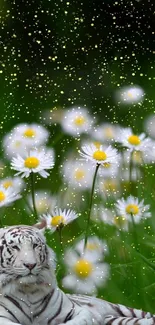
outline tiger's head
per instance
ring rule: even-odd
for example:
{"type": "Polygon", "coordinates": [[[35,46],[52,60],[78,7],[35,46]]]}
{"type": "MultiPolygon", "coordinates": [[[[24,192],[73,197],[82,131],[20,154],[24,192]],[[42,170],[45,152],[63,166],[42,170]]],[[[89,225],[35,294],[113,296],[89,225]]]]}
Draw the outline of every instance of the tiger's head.
{"type": "Polygon", "coordinates": [[[45,238],[41,229],[39,229],[34,226],[18,225],[20,226],[13,226],[2,228],[0,230],[0,288],[2,292],[6,292],[8,287],[12,286],[15,287],[25,286],[32,288],[32,285],[39,285],[43,283],[47,283],[50,285],[56,284],[55,275],[55,255],[53,251],[47,246],[45,238]]]}

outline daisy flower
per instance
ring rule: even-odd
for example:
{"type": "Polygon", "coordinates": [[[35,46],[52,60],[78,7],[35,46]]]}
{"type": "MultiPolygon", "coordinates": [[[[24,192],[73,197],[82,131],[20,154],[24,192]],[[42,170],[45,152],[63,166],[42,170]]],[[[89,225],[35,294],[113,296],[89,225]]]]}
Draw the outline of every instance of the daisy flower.
{"type": "Polygon", "coordinates": [[[24,158],[19,155],[17,155],[17,157],[12,159],[11,164],[11,168],[17,171],[16,175],[20,175],[21,173],[21,177],[29,177],[30,173],[38,173],[44,178],[48,178],[46,177],[50,174],[44,170],[47,169],[51,169],[54,165],[53,156],[52,156],[44,150],[42,149],[41,151],[37,150],[30,150],[29,154],[27,151],[25,158],[24,158]]]}
{"type": "Polygon", "coordinates": [[[66,265],[68,268],[69,274],[64,277],[62,281],[62,285],[66,288],[76,293],[87,294],[95,295],[97,292],[97,288],[103,286],[106,282],[109,276],[109,265],[106,263],[102,263],[96,262],[97,259],[94,253],[94,261],[92,257],[90,259],[90,254],[87,255],[87,253],[79,256],[79,255],[74,249],[74,251],[70,249],[68,250],[67,250],[64,256],[64,261],[66,265]]]}
{"type": "MultiPolygon", "coordinates": [[[[57,200],[56,196],[52,196],[48,191],[38,190],[40,191],[35,191],[35,206],[38,213],[39,214],[50,213],[56,205],[57,201],[57,200]]],[[[33,195],[28,195],[27,199],[30,207],[33,209],[32,196],[33,195]]]]}
{"type": "Polygon", "coordinates": [[[10,187],[6,188],[2,187],[4,186],[0,186],[0,207],[4,206],[8,206],[11,203],[21,198],[21,194],[20,196],[17,192],[15,192],[13,188],[10,187]]]}
{"type": "Polygon", "coordinates": [[[104,146],[100,145],[98,149],[94,144],[90,144],[92,145],[84,146],[82,147],[82,151],[79,151],[80,155],[88,161],[89,160],[98,165],[110,163],[115,163],[117,159],[117,150],[109,146],[105,148],[104,146]]]}
{"type": "Polygon", "coordinates": [[[113,210],[108,209],[101,205],[98,208],[94,207],[94,209],[93,220],[97,222],[102,222],[109,225],[117,227],[119,230],[128,231],[128,219],[124,216],[120,215],[120,214],[113,210]]]}
{"type": "Polygon", "coordinates": [[[118,214],[119,215],[123,216],[123,217],[132,222],[132,216],[133,216],[135,223],[139,223],[142,218],[146,219],[147,218],[151,217],[151,213],[148,211],[150,207],[149,205],[144,205],[144,200],[143,200],[139,202],[138,198],[132,197],[134,196],[129,196],[126,200],[123,198],[117,201],[116,206],[116,207],[118,214]]]}
{"type": "Polygon", "coordinates": [[[9,159],[18,154],[20,155],[24,154],[22,153],[28,149],[28,148],[25,141],[24,140],[18,136],[17,136],[11,132],[11,133],[6,134],[6,135],[3,139],[3,143],[2,143],[5,156],[9,159]]]}
{"type": "Polygon", "coordinates": [[[99,193],[105,198],[106,196],[111,197],[109,196],[115,197],[119,195],[120,193],[120,184],[118,178],[100,178],[99,176],[98,181],[98,185],[99,193]]]}
{"type": "Polygon", "coordinates": [[[117,154],[116,158],[115,163],[109,162],[110,163],[105,163],[100,166],[99,173],[100,176],[106,178],[112,178],[112,179],[117,177],[119,173],[119,169],[121,161],[121,159],[120,154],[117,154]]]}
{"type": "Polygon", "coordinates": [[[155,114],[153,114],[149,115],[149,116],[145,118],[144,125],[144,127],[146,131],[149,136],[155,139],[155,114]]]}
{"type": "MultiPolygon", "coordinates": [[[[91,236],[93,237],[89,237],[86,246],[85,251],[85,255],[87,255],[88,259],[94,261],[99,261],[104,258],[105,255],[108,254],[108,247],[106,242],[100,239],[96,236],[91,236]]],[[[85,239],[82,239],[76,244],[75,249],[81,256],[83,254],[84,240],[85,239]]]]}
{"type": "Polygon", "coordinates": [[[38,146],[43,145],[47,142],[49,136],[49,132],[41,125],[35,123],[29,124],[25,123],[21,123],[21,124],[16,125],[14,129],[12,130],[19,139],[23,139],[28,147],[30,148],[38,146]]]}
{"type": "Polygon", "coordinates": [[[0,182],[0,186],[2,186],[6,189],[10,187],[16,192],[18,193],[19,192],[24,188],[24,184],[25,185],[23,180],[19,177],[9,177],[2,179],[0,182]]]}
{"type": "Polygon", "coordinates": [[[142,88],[138,86],[125,86],[127,87],[122,87],[121,89],[117,91],[116,96],[117,96],[117,100],[124,104],[130,104],[139,103],[143,101],[144,97],[144,92],[142,88]]]}
{"type": "Polygon", "coordinates": [[[66,181],[74,188],[81,190],[83,190],[91,188],[92,184],[92,180],[90,176],[92,173],[94,169],[93,170],[92,165],[91,163],[88,167],[88,163],[84,162],[80,162],[72,159],[67,160],[69,161],[64,162],[63,169],[63,176],[66,181]]]}
{"type": "Polygon", "coordinates": [[[133,167],[131,171],[131,173],[130,175],[129,167],[124,168],[124,166],[121,171],[121,173],[119,177],[119,179],[120,181],[125,183],[127,184],[131,182],[131,181],[135,182],[142,177],[142,175],[141,170],[137,167],[133,167]]]}
{"type": "Polygon", "coordinates": [[[78,216],[75,211],[68,209],[70,210],[63,209],[65,210],[59,209],[61,208],[56,208],[51,214],[43,215],[41,218],[45,219],[47,226],[47,228],[51,230],[51,232],[53,232],[60,228],[61,228],[72,222],[72,221],[78,217],[78,216]]]}
{"type": "Polygon", "coordinates": [[[96,206],[95,204],[92,209],[92,216],[91,218],[96,222],[100,222],[102,221],[107,224],[113,224],[113,214],[111,210],[107,208],[106,208],[102,205],[96,206]]]}
{"type": "Polygon", "coordinates": [[[73,136],[78,136],[83,133],[87,133],[90,130],[93,123],[93,121],[92,117],[90,117],[88,112],[86,108],[76,107],[72,107],[74,108],[70,109],[64,113],[63,120],[62,118],[61,125],[62,127],[65,132],[73,136]]]}
{"type": "Polygon", "coordinates": [[[123,144],[122,145],[126,147],[131,151],[145,151],[149,149],[151,145],[150,140],[148,137],[147,139],[145,133],[141,133],[140,135],[134,134],[131,128],[125,128],[124,130],[123,128],[120,134],[119,139],[118,141],[123,144]]]}
{"type": "Polygon", "coordinates": [[[48,139],[49,133],[43,126],[33,123],[35,124],[19,124],[14,127],[3,139],[3,146],[5,154],[8,158],[11,158],[17,154],[22,155],[23,151],[26,151],[33,148],[33,147],[37,147],[43,145],[48,139]]]}
{"type": "Polygon", "coordinates": [[[110,142],[117,141],[118,134],[120,131],[120,126],[118,125],[113,124],[109,123],[102,123],[102,124],[96,127],[92,135],[97,141],[106,142],[110,142]]]}
{"type": "Polygon", "coordinates": [[[132,162],[134,166],[139,166],[143,164],[144,162],[144,156],[142,152],[137,150],[138,151],[133,151],[132,157],[131,158],[131,154],[130,151],[124,151],[122,154],[122,165],[127,167],[128,170],[129,166],[131,159],[132,158],[132,162]]]}

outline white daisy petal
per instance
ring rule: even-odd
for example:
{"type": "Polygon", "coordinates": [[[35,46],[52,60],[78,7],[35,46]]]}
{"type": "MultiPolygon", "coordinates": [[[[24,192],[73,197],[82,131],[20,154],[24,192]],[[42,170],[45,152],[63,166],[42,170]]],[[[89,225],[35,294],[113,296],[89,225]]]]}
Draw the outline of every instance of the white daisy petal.
{"type": "Polygon", "coordinates": [[[15,191],[14,189],[10,187],[6,188],[2,186],[0,186],[0,207],[5,206],[7,206],[11,203],[21,198],[21,195],[16,192],[15,191]]]}
{"type": "Polygon", "coordinates": [[[47,228],[51,230],[50,231],[54,232],[56,230],[60,227],[63,227],[71,222],[78,217],[78,216],[75,211],[68,209],[70,210],[63,209],[65,210],[63,210],[59,208],[54,208],[56,209],[52,211],[51,214],[44,215],[40,218],[44,217],[43,218],[46,220],[47,228]]]}
{"type": "Polygon", "coordinates": [[[82,147],[82,151],[79,152],[81,156],[87,160],[89,160],[98,165],[110,163],[117,163],[117,150],[109,146],[105,148],[104,146],[100,145],[98,149],[94,144],[92,144],[87,146],[82,147]]]}
{"type": "Polygon", "coordinates": [[[93,123],[93,118],[89,116],[89,114],[86,108],[78,107],[74,107],[65,112],[61,121],[61,125],[63,129],[66,133],[70,134],[73,136],[78,136],[83,133],[87,133],[90,130],[93,123]]]}
{"type": "Polygon", "coordinates": [[[123,198],[117,201],[116,206],[116,210],[117,208],[118,215],[120,215],[127,219],[128,221],[132,222],[132,216],[133,216],[135,223],[138,223],[142,220],[140,219],[145,219],[149,217],[151,217],[151,213],[148,211],[150,207],[149,205],[144,205],[144,201],[143,199],[140,203],[138,199],[132,196],[129,196],[126,200],[123,198]]]}
{"type": "Polygon", "coordinates": [[[116,97],[119,102],[123,104],[130,104],[141,103],[143,101],[144,97],[144,91],[140,86],[132,85],[134,86],[130,85],[132,86],[126,86],[119,89],[116,93],[116,97]]]}
{"type": "Polygon", "coordinates": [[[130,151],[138,151],[146,153],[150,150],[152,144],[151,139],[147,138],[146,139],[145,133],[141,133],[140,135],[134,134],[131,128],[126,128],[122,129],[118,138],[118,142],[120,142],[123,146],[127,147],[130,151]]]}
{"type": "Polygon", "coordinates": [[[7,158],[11,158],[18,154],[22,155],[24,151],[26,151],[34,147],[38,147],[44,145],[47,141],[49,136],[49,132],[42,126],[34,123],[30,124],[24,123],[20,123],[22,124],[18,124],[5,136],[3,140],[3,144],[4,152],[7,158]]]}
{"type": "Polygon", "coordinates": [[[69,249],[65,252],[64,257],[64,261],[65,263],[68,267],[69,275],[66,276],[63,280],[63,285],[67,288],[68,288],[74,292],[79,293],[96,294],[97,290],[97,286],[99,285],[100,287],[105,284],[107,279],[108,279],[109,273],[109,265],[106,264],[108,263],[100,263],[96,262],[97,260],[90,257],[90,254],[84,253],[80,254],[80,250],[78,253],[77,251],[72,249],[69,249]],[[69,279],[71,279],[71,282],[69,282],[69,279]]]}
{"type": "Polygon", "coordinates": [[[50,169],[54,166],[53,155],[50,156],[48,152],[46,156],[46,151],[45,149],[39,150],[35,149],[37,150],[30,150],[30,153],[26,152],[25,156],[26,158],[20,157],[22,156],[17,155],[17,158],[13,158],[11,162],[11,168],[19,172],[15,175],[20,175],[21,173],[21,177],[29,177],[30,173],[39,173],[42,177],[46,178],[49,174],[45,169],[50,169]]]}

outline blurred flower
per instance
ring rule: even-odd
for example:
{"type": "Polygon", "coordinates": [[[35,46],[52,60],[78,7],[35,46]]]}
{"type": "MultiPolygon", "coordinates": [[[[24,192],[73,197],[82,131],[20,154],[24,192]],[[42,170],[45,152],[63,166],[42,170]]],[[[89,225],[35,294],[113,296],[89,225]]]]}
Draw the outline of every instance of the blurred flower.
{"type": "Polygon", "coordinates": [[[117,208],[118,215],[122,216],[128,220],[132,222],[132,218],[131,215],[133,216],[135,223],[139,223],[142,218],[146,218],[151,217],[151,213],[149,212],[148,211],[150,207],[149,205],[144,205],[144,200],[143,200],[139,202],[138,198],[132,197],[134,196],[129,196],[126,200],[123,198],[117,201],[116,206],[116,210],[117,208]]]}
{"type": "Polygon", "coordinates": [[[52,158],[54,162],[55,158],[55,152],[53,148],[51,147],[49,147],[45,146],[47,147],[41,146],[37,148],[34,149],[37,150],[39,152],[46,151],[46,156],[49,156],[51,160],[52,158]]]}
{"type": "Polygon", "coordinates": [[[4,153],[8,159],[9,159],[16,155],[17,154],[23,154],[23,152],[27,150],[27,146],[25,142],[22,138],[20,138],[14,134],[10,133],[8,133],[3,139],[3,145],[4,153]]]}
{"type": "Polygon", "coordinates": [[[98,180],[98,184],[99,192],[105,199],[106,196],[111,197],[109,196],[115,197],[119,195],[120,193],[120,184],[118,178],[100,178],[99,176],[98,180]]]}
{"type": "Polygon", "coordinates": [[[112,179],[117,177],[119,173],[119,169],[121,161],[121,157],[119,153],[118,153],[115,160],[115,163],[105,163],[100,166],[99,173],[100,176],[105,178],[112,178],[112,179]]]}
{"type": "Polygon", "coordinates": [[[83,190],[91,188],[92,184],[92,179],[90,176],[93,172],[92,164],[88,165],[88,163],[84,162],[80,162],[72,159],[68,159],[70,160],[64,162],[63,169],[63,176],[68,183],[74,188],[81,190],[83,190]]]}
{"type": "Polygon", "coordinates": [[[70,223],[79,216],[75,213],[75,211],[69,209],[69,210],[64,209],[64,210],[57,208],[50,214],[49,214],[41,216],[41,218],[45,219],[47,226],[47,228],[51,230],[53,232],[58,229],[63,227],[70,223]]]}
{"type": "Polygon", "coordinates": [[[21,124],[16,125],[12,131],[13,132],[14,132],[19,139],[23,139],[30,149],[31,148],[37,146],[43,145],[46,143],[48,139],[49,133],[43,126],[35,123],[29,124],[25,123],[21,123],[21,124]]]}
{"type": "Polygon", "coordinates": [[[144,125],[144,127],[146,131],[149,136],[155,139],[155,114],[152,114],[148,116],[145,118],[144,125]]]}
{"type": "Polygon", "coordinates": [[[143,133],[142,133],[139,135],[137,135],[133,133],[131,128],[123,128],[121,132],[118,141],[123,144],[122,145],[126,147],[131,151],[145,151],[149,149],[151,144],[151,139],[147,138],[144,138],[147,136],[143,133]]]}
{"type": "Polygon", "coordinates": [[[113,220],[113,224],[121,231],[121,230],[126,231],[128,231],[129,227],[129,224],[127,218],[121,215],[114,214],[113,220]]]}
{"type": "Polygon", "coordinates": [[[11,168],[19,172],[16,175],[22,174],[21,177],[29,177],[29,176],[31,172],[35,173],[39,173],[42,177],[47,178],[47,176],[50,174],[46,172],[45,169],[50,169],[52,168],[54,164],[53,157],[51,157],[49,153],[42,149],[41,151],[35,150],[30,150],[30,152],[23,155],[26,157],[24,158],[19,155],[17,155],[17,158],[13,158],[11,164],[11,168]]]}
{"type": "Polygon", "coordinates": [[[97,206],[99,207],[94,207],[93,220],[97,222],[102,222],[109,225],[117,227],[119,230],[128,231],[128,218],[127,220],[126,216],[123,216],[118,213],[116,213],[116,211],[108,209],[101,205],[97,206]]]}
{"type": "Polygon", "coordinates": [[[25,184],[23,180],[19,177],[9,177],[2,179],[0,182],[0,187],[2,186],[6,189],[10,187],[10,188],[14,189],[12,190],[18,193],[19,192],[23,189],[25,184]]]}
{"type": "Polygon", "coordinates": [[[64,116],[61,122],[61,125],[63,129],[65,132],[70,134],[73,136],[78,136],[82,133],[86,133],[90,130],[93,123],[93,118],[89,116],[89,114],[86,108],[76,107],[72,107],[74,108],[70,109],[64,113],[64,116]]]}
{"type": "Polygon", "coordinates": [[[10,187],[6,188],[2,187],[4,186],[0,186],[0,207],[4,206],[8,206],[11,203],[21,198],[21,194],[20,196],[17,192],[15,192],[13,188],[10,187]]]}
{"type": "Polygon", "coordinates": [[[118,125],[113,124],[109,123],[104,123],[100,125],[95,127],[94,132],[90,134],[92,135],[90,136],[94,137],[97,141],[106,142],[112,142],[117,141],[118,134],[120,131],[120,126],[118,125]]]}
{"type": "Polygon", "coordinates": [[[101,145],[100,145],[98,149],[93,143],[92,145],[84,146],[82,147],[82,151],[79,151],[80,155],[87,160],[89,160],[96,164],[106,164],[116,163],[117,159],[117,150],[111,147],[112,146],[105,147],[101,145]]]}
{"type": "MultiPolygon", "coordinates": [[[[85,250],[85,254],[86,254],[90,262],[91,261],[99,261],[104,258],[107,253],[109,252],[108,247],[106,242],[100,239],[96,236],[91,236],[93,237],[89,237],[87,242],[85,250]]],[[[75,249],[81,256],[83,253],[84,243],[84,239],[82,239],[76,244],[75,249]]]]}
{"type": "MultiPolygon", "coordinates": [[[[53,210],[57,203],[57,199],[56,196],[53,196],[47,191],[40,190],[35,192],[35,203],[36,209],[38,213],[38,214],[49,213],[53,210]]],[[[28,201],[29,205],[33,210],[32,197],[31,195],[30,195],[28,195],[28,201]]]]}
{"type": "Polygon", "coordinates": [[[67,275],[63,278],[62,283],[64,287],[77,293],[88,294],[96,294],[97,292],[97,287],[101,287],[101,286],[105,285],[106,282],[109,276],[109,265],[106,263],[102,263],[96,262],[97,258],[96,259],[95,252],[91,258],[90,257],[90,253],[86,253],[79,256],[79,255],[74,249],[74,251],[70,249],[68,250],[67,250],[64,256],[64,261],[67,266],[70,269],[68,270],[70,274],[67,275]]]}
{"type": "Polygon", "coordinates": [[[3,141],[3,145],[4,151],[6,155],[8,158],[12,157],[16,154],[22,154],[24,150],[32,149],[32,148],[40,146],[46,143],[48,139],[49,133],[44,127],[38,124],[32,123],[34,124],[21,123],[23,124],[18,124],[4,137],[3,141]]]}
{"type": "Polygon", "coordinates": [[[144,97],[144,92],[142,88],[138,86],[126,86],[121,88],[116,92],[116,96],[117,100],[124,104],[130,104],[139,103],[143,101],[144,97]]]}
{"type": "Polygon", "coordinates": [[[134,166],[131,171],[131,175],[129,169],[129,166],[127,167],[122,167],[121,174],[120,172],[119,180],[122,182],[128,183],[132,181],[135,182],[139,179],[140,179],[142,175],[141,171],[138,167],[138,166],[136,167],[134,166]]]}
{"type": "Polygon", "coordinates": [[[106,208],[102,205],[94,205],[92,209],[92,214],[91,218],[96,222],[100,222],[102,221],[106,223],[111,225],[112,223],[113,225],[113,214],[111,210],[107,208],[106,208]]]}

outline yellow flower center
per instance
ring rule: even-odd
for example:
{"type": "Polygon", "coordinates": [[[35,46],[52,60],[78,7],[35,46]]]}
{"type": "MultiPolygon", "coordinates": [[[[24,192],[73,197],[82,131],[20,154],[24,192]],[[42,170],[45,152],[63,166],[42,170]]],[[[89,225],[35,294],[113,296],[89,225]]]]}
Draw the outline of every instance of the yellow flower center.
{"type": "Polygon", "coordinates": [[[100,246],[94,243],[87,243],[86,248],[86,249],[94,251],[92,250],[95,250],[99,248],[99,247],[100,246]]]}
{"type": "Polygon", "coordinates": [[[93,158],[96,160],[103,161],[101,160],[106,160],[107,156],[105,152],[100,150],[98,150],[93,153],[93,158]]]}
{"type": "Polygon", "coordinates": [[[110,168],[111,166],[111,164],[109,163],[104,163],[103,166],[105,168],[110,168]]]}
{"type": "Polygon", "coordinates": [[[101,143],[97,141],[94,141],[93,143],[97,149],[100,149],[101,143]]]}
{"type": "Polygon", "coordinates": [[[24,162],[25,167],[30,168],[37,168],[39,166],[40,160],[39,162],[38,158],[34,157],[30,156],[32,157],[29,157],[25,159],[25,164],[24,162]]]}
{"type": "Polygon", "coordinates": [[[113,137],[113,132],[112,128],[108,127],[105,129],[105,134],[107,138],[112,139],[113,137]]]}
{"type": "Polygon", "coordinates": [[[140,138],[136,135],[132,135],[128,137],[128,142],[133,145],[139,145],[141,142],[140,138]]]}
{"type": "Polygon", "coordinates": [[[117,189],[117,183],[113,180],[105,180],[103,185],[103,189],[104,189],[111,192],[115,192],[117,189]]]}
{"type": "Polygon", "coordinates": [[[114,220],[115,225],[120,227],[125,225],[127,221],[123,216],[116,216],[115,215],[114,220]]]}
{"type": "Polygon", "coordinates": [[[138,163],[140,163],[138,164],[143,163],[142,154],[140,151],[134,151],[133,154],[132,158],[134,162],[138,163]]]}
{"type": "Polygon", "coordinates": [[[134,96],[132,92],[130,91],[128,91],[127,94],[128,97],[132,99],[133,97],[134,99],[134,96]]]}
{"type": "Polygon", "coordinates": [[[126,208],[126,212],[130,214],[134,214],[134,215],[138,214],[139,210],[138,206],[134,204],[129,204],[126,208]]]}
{"type": "Polygon", "coordinates": [[[24,136],[30,138],[34,137],[36,133],[33,129],[29,128],[28,127],[24,133],[24,136]]]}
{"type": "Polygon", "coordinates": [[[15,148],[19,148],[21,145],[21,141],[17,140],[16,142],[15,140],[15,148]]]}
{"type": "Polygon", "coordinates": [[[64,225],[65,224],[65,220],[64,217],[59,215],[60,216],[53,216],[51,220],[51,225],[55,227],[57,227],[61,225],[62,223],[64,225]]]}
{"type": "Polygon", "coordinates": [[[85,278],[90,277],[88,276],[92,273],[93,269],[92,263],[91,263],[88,261],[84,259],[81,259],[77,261],[74,266],[74,270],[77,275],[82,278],[85,278]]]}
{"type": "Polygon", "coordinates": [[[85,174],[83,170],[77,169],[74,174],[74,176],[76,180],[80,180],[84,178],[85,174]]]}
{"type": "Polygon", "coordinates": [[[3,184],[2,184],[5,189],[6,189],[14,184],[13,183],[12,181],[11,181],[4,181],[3,184]]]}
{"type": "Polygon", "coordinates": [[[46,199],[41,199],[38,203],[38,205],[36,201],[37,209],[40,213],[42,213],[47,210],[48,210],[48,206],[49,208],[48,203],[46,199]]]}
{"type": "Polygon", "coordinates": [[[5,200],[6,196],[3,191],[0,191],[0,202],[4,201],[5,200]]]}
{"type": "Polygon", "coordinates": [[[85,118],[83,116],[79,116],[74,119],[74,124],[77,126],[82,126],[85,122],[85,118]]]}

